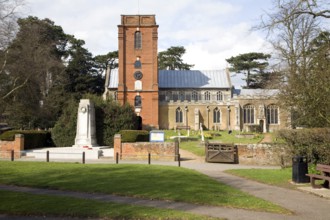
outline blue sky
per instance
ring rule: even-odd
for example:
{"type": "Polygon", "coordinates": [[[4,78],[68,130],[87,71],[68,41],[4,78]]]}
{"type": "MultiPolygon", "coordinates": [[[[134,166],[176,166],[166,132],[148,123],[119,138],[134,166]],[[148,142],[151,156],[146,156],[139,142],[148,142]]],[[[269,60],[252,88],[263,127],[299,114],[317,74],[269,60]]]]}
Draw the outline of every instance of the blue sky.
{"type": "Polygon", "coordinates": [[[162,51],[172,46],[183,46],[187,49],[183,60],[190,64],[195,64],[194,69],[204,70],[209,69],[224,69],[227,65],[225,59],[242,53],[253,52],[270,52],[270,47],[266,41],[263,33],[250,31],[251,27],[259,22],[261,15],[270,10],[272,0],[168,0],[164,1],[156,0],[27,0],[26,15],[32,15],[41,18],[49,18],[64,29],[65,33],[72,34],[86,42],[86,48],[95,55],[105,54],[118,49],[117,36],[117,26],[120,22],[120,14],[155,14],[159,29],[158,50],[162,51]]]}

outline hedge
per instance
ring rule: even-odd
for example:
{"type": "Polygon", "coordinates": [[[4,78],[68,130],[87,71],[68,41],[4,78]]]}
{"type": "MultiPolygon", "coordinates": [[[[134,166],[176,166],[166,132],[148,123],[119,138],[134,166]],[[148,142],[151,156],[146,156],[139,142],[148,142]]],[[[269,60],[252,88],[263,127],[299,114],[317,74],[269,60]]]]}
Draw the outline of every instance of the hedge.
{"type": "Polygon", "coordinates": [[[144,130],[122,130],[118,133],[121,134],[121,141],[124,142],[148,142],[149,140],[149,132],[144,130]]]}
{"type": "Polygon", "coordinates": [[[330,165],[330,128],[311,128],[313,129],[291,130],[282,130],[277,133],[278,137],[279,138],[284,141],[292,156],[296,155],[307,156],[312,163],[315,164],[319,163],[326,164],[330,165]]]}
{"type": "Polygon", "coordinates": [[[16,133],[17,134],[23,134],[24,136],[24,148],[25,150],[29,149],[47,147],[53,146],[53,142],[52,141],[50,132],[46,131],[25,130],[12,130],[10,131],[4,132],[4,133],[0,135],[0,140],[5,141],[14,141],[16,133]]]}

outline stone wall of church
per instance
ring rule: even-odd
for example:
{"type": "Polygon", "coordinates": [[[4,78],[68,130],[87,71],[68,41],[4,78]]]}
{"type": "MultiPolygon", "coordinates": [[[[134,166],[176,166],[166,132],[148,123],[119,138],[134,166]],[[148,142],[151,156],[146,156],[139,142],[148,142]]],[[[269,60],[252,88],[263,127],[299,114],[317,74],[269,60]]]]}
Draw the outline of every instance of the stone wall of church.
{"type": "Polygon", "coordinates": [[[217,104],[205,103],[181,103],[172,103],[164,104],[159,106],[159,123],[160,129],[174,129],[178,126],[189,126],[191,130],[198,130],[201,123],[204,129],[215,130],[226,130],[233,129],[234,117],[234,106],[230,106],[230,111],[228,110],[228,106],[223,104],[221,105],[217,104]],[[182,123],[176,122],[176,112],[179,107],[182,111],[182,123]],[[220,119],[218,123],[214,121],[214,112],[215,110],[220,112],[220,119]],[[229,119],[228,114],[229,112],[231,123],[227,123],[229,119]]]}
{"type": "Polygon", "coordinates": [[[249,127],[255,125],[260,125],[265,124],[264,129],[264,131],[271,132],[281,129],[285,129],[290,127],[291,120],[290,119],[290,114],[279,106],[277,100],[273,98],[264,98],[255,97],[246,99],[241,98],[236,101],[239,103],[240,109],[240,130],[246,131],[250,131],[249,127]],[[267,107],[271,106],[272,104],[278,108],[278,119],[277,123],[269,124],[268,125],[267,118],[267,107]],[[247,106],[245,105],[250,105],[254,106],[254,124],[244,124],[244,106],[247,106]]]}

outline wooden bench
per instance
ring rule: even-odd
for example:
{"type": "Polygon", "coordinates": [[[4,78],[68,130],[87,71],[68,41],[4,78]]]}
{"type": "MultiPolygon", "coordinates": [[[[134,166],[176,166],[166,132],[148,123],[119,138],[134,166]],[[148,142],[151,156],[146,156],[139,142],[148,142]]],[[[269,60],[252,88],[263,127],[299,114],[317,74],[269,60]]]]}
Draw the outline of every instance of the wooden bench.
{"type": "Polygon", "coordinates": [[[176,126],[176,130],[182,130],[180,129],[186,130],[190,130],[190,126],[176,126]]]}
{"type": "Polygon", "coordinates": [[[316,170],[321,172],[321,174],[305,174],[310,177],[312,187],[315,188],[320,188],[324,187],[325,188],[329,188],[330,174],[330,165],[317,164],[316,169],[316,170]],[[315,184],[315,180],[324,180],[324,183],[319,185],[320,184],[315,184]]]}

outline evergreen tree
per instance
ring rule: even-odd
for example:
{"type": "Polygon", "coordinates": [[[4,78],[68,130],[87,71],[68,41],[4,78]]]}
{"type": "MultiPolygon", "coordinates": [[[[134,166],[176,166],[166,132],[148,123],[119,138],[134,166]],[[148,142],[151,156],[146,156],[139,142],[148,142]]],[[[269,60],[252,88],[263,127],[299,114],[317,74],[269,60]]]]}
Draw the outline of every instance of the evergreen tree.
{"type": "MultiPolygon", "coordinates": [[[[121,106],[116,102],[109,99],[105,100],[104,101],[102,97],[94,95],[87,95],[83,97],[89,99],[94,103],[95,111],[97,143],[102,146],[112,146],[113,142],[113,138],[115,134],[121,130],[132,129],[137,129],[137,117],[132,107],[128,105],[121,106]]],[[[76,132],[77,117],[78,105],[78,101],[73,99],[69,103],[65,109],[64,109],[63,113],[57,122],[52,130],[52,134],[53,140],[56,146],[72,146],[74,143],[76,132]]]]}
{"type": "Polygon", "coordinates": [[[177,47],[171,47],[166,50],[167,51],[159,52],[158,57],[158,65],[160,70],[189,70],[195,65],[188,64],[183,62],[182,57],[186,51],[184,47],[180,46],[175,46],[177,47]]]}
{"type": "Polygon", "coordinates": [[[101,74],[97,70],[97,65],[91,53],[86,49],[82,46],[86,43],[82,40],[75,39],[73,36],[70,36],[70,40],[69,42],[70,46],[68,50],[69,57],[67,61],[68,65],[65,71],[67,79],[66,91],[70,93],[75,93],[81,95],[88,93],[95,94],[102,94],[104,90],[104,80],[101,74]]]}
{"type": "Polygon", "coordinates": [[[263,82],[267,76],[265,72],[266,67],[269,65],[267,61],[271,56],[268,54],[252,52],[250,53],[240,54],[240,55],[226,59],[226,60],[230,65],[231,63],[231,67],[229,70],[233,72],[242,72],[247,75],[246,76],[246,87],[249,88],[260,88],[264,82],[263,82]]]}

